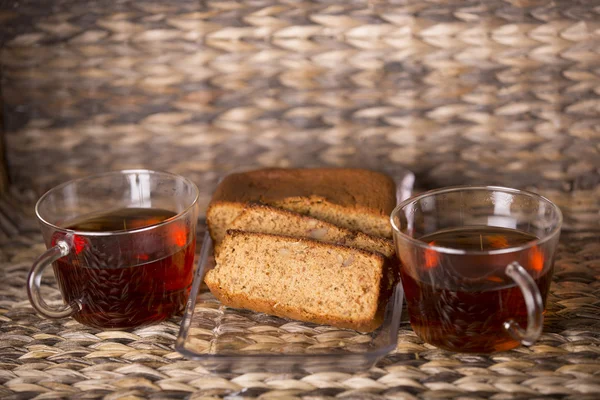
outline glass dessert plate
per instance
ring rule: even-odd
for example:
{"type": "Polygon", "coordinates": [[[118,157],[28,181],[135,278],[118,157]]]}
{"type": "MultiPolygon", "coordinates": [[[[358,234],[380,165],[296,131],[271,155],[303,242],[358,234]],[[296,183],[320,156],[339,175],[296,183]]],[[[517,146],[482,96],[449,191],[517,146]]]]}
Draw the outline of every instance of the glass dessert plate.
{"type": "MultiPolygon", "coordinates": [[[[214,267],[213,243],[207,232],[200,253],[199,262],[175,347],[186,358],[199,361],[202,366],[209,370],[239,373],[252,372],[280,372],[303,371],[309,372],[328,371],[354,372],[372,367],[377,361],[396,348],[403,300],[402,286],[398,284],[387,304],[382,325],[373,332],[367,333],[281,318],[247,310],[230,308],[223,305],[213,296],[203,282],[205,272],[214,267]]],[[[407,171],[396,179],[398,201],[409,198],[414,180],[413,174],[407,171]]]]}

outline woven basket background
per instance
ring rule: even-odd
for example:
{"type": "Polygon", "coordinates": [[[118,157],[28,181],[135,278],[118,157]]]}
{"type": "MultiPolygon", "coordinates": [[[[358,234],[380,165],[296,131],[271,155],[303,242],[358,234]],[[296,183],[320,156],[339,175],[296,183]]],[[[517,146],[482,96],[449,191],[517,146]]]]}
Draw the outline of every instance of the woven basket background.
{"type": "MultiPolygon", "coordinates": [[[[9,195],[0,197],[0,398],[20,399],[93,398],[151,398],[408,399],[531,399],[596,400],[600,394],[600,241],[600,4],[598,0],[371,0],[137,0],[0,0],[0,104],[9,177],[9,195]],[[363,166],[395,174],[403,166],[416,172],[418,189],[468,183],[500,184],[539,191],[559,204],[565,216],[542,338],[533,346],[490,355],[455,354],[431,347],[416,336],[406,321],[402,323],[397,349],[369,372],[298,374],[212,374],[173,350],[180,318],[130,331],[101,331],[80,325],[72,319],[48,320],[34,313],[23,290],[31,263],[45,248],[32,212],[32,203],[47,189],[70,178],[113,169],[144,167],[168,170],[190,176],[201,188],[203,205],[207,203],[219,177],[240,166],[363,166]]],[[[44,297],[56,304],[62,300],[54,279],[44,279],[44,297]]]]}
{"type": "MultiPolygon", "coordinates": [[[[8,168],[5,157],[5,151],[3,125],[4,127],[3,118],[3,109],[1,91],[0,92],[0,194],[4,193],[7,189],[8,185],[7,172],[7,168],[8,168]]],[[[0,82],[1,80],[1,74],[0,76],[0,82]]]]}
{"type": "Polygon", "coordinates": [[[575,189],[582,190],[588,205],[597,199],[600,175],[600,7],[596,0],[428,1],[257,0],[253,1],[97,1],[92,3],[69,0],[42,2],[28,0],[16,2],[5,1],[0,11],[4,110],[9,174],[15,185],[32,190],[31,198],[65,179],[100,171],[133,167],[164,169],[190,176],[201,186],[205,205],[219,177],[234,168],[252,166],[363,166],[393,173],[400,165],[414,170],[422,187],[472,183],[501,184],[544,191],[558,201],[575,189]]]}

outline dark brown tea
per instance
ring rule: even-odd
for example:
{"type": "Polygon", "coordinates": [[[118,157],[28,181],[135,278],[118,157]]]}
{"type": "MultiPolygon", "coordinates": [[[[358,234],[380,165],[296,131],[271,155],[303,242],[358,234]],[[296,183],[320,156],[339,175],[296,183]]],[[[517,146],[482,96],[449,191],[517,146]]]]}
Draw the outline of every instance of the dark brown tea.
{"type": "MultiPolygon", "coordinates": [[[[517,261],[532,275],[545,301],[551,281],[551,271],[543,253],[536,245],[525,250],[492,255],[483,253],[462,255],[444,253],[430,249],[426,250],[417,269],[400,268],[411,324],[414,330],[424,341],[446,350],[469,352],[490,352],[510,349],[520,345],[519,341],[511,337],[503,326],[504,322],[512,319],[523,327],[527,327],[527,310],[522,292],[512,279],[503,272],[511,261],[517,261]]],[[[457,249],[487,251],[523,245],[537,239],[533,235],[517,230],[492,227],[475,227],[436,232],[419,239],[434,246],[457,249]]]]}
{"type": "Polygon", "coordinates": [[[134,208],[125,208],[83,219],[66,225],[67,229],[84,232],[83,235],[56,233],[52,241],[64,240],[71,244],[72,253],[54,263],[54,272],[64,297],[68,303],[76,301],[81,309],[72,316],[83,324],[106,329],[135,327],[160,321],[182,311],[187,299],[191,285],[195,244],[194,236],[183,221],[173,221],[146,231],[132,233],[127,231],[157,224],[175,216],[173,212],[160,209],[134,208]],[[109,235],[88,236],[89,232],[114,232],[109,235]]]}

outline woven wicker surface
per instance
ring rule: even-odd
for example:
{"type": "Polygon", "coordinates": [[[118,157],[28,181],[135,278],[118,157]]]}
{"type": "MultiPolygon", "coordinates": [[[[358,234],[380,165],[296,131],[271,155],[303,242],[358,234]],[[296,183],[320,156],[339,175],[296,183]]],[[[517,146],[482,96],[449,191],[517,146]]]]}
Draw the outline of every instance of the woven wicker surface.
{"type": "MultiPolygon", "coordinates": [[[[36,226],[24,220],[17,221],[11,199],[4,198],[0,203],[3,236],[0,240],[0,339],[0,397],[13,398],[94,398],[98,397],[115,398],[217,398],[228,396],[243,398],[307,398],[430,399],[529,399],[534,398],[597,399],[600,394],[600,294],[598,277],[600,273],[600,245],[597,232],[566,233],[562,238],[542,337],[534,346],[491,355],[473,355],[449,353],[424,344],[412,331],[406,322],[402,324],[397,350],[371,370],[354,374],[336,372],[292,374],[260,373],[209,373],[195,362],[185,360],[173,350],[179,319],[132,331],[101,331],[83,326],[69,318],[56,321],[43,319],[34,313],[27,300],[24,284],[31,262],[44,248],[36,226]]],[[[60,302],[60,295],[50,276],[43,287],[46,298],[60,302]]]]}
{"type": "MultiPolygon", "coordinates": [[[[440,399],[519,399],[542,398],[598,399],[600,388],[600,3],[593,1],[356,1],[110,1],[80,2],[65,0],[48,3],[0,1],[0,62],[8,163],[12,185],[0,205],[0,397],[212,398],[225,397],[440,399]],[[109,169],[144,167],[169,170],[191,177],[201,188],[203,205],[208,201],[219,177],[237,167],[272,166],[363,166],[394,173],[401,165],[416,172],[419,189],[466,183],[498,184],[535,190],[553,199],[564,211],[565,221],[542,339],[532,347],[486,356],[447,353],[423,344],[404,322],[397,350],[371,371],[358,373],[280,374],[212,374],[172,351],[179,319],[131,332],[104,332],[84,327],[70,319],[51,321],[38,317],[29,306],[23,284],[32,260],[45,249],[32,213],[33,203],[44,190],[67,179],[109,169]]],[[[50,276],[44,294],[58,301],[60,296],[50,276]]]]}

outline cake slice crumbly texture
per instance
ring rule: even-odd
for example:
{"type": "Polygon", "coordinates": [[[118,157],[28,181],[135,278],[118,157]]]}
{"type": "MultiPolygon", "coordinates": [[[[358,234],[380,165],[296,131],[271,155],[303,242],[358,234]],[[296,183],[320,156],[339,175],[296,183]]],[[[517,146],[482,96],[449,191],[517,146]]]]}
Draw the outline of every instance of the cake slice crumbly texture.
{"type": "Polygon", "coordinates": [[[379,254],[337,245],[306,239],[277,235],[230,230],[223,241],[221,249],[216,258],[216,267],[206,273],[205,281],[213,295],[225,305],[236,308],[243,308],[287,318],[367,332],[374,330],[382,324],[384,308],[391,293],[391,286],[386,275],[387,259],[379,254]]]}
{"type": "Polygon", "coordinates": [[[382,254],[386,257],[393,257],[395,253],[394,245],[391,240],[366,234],[358,231],[352,231],[318,219],[275,207],[260,204],[252,203],[243,210],[231,224],[231,229],[250,232],[275,234],[307,238],[329,243],[340,244],[382,254]]]}
{"type": "Polygon", "coordinates": [[[389,217],[396,203],[395,182],[385,174],[363,169],[325,168],[290,169],[276,169],[263,169],[228,175],[217,187],[207,211],[207,224],[212,238],[217,244],[222,240],[234,219],[240,214],[248,203],[257,202],[274,206],[317,218],[348,229],[359,231],[376,236],[391,238],[392,232],[389,217]]]}

